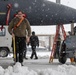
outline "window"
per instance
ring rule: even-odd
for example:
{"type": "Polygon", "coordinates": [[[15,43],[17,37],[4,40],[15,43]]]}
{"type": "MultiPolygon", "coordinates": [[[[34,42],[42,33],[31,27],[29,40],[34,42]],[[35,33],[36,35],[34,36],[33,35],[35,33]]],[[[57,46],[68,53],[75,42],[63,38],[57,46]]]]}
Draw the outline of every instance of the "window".
{"type": "Polygon", "coordinates": [[[4,26],[2,29],[0,27],[0,36],[5,36],[6,30],[4,26]]]}

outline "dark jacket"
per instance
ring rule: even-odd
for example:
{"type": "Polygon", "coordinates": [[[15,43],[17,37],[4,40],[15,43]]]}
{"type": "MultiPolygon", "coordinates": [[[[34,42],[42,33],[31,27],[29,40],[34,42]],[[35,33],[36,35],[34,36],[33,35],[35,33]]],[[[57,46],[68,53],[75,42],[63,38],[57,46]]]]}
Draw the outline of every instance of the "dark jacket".
{"type": "Polygon", "coordinates": [[[32,35],[30,38],[30,42],[31,46],[39,46],[39,40],[37,36],[36,35],[32,35]]]}
{"type": "MultiPolygon", "coordinates": [[[[18,27],[14,30],[13,29],[13,34],[14,32],[15,36],[20,37],[26,37],[26,35],[29,36],[31,35],[31,30],[30,25],[27,19],[25,18],[18,27]],[[27,35],[27,33],[28,33],[28,34],[27,35]]],[[[12,20],[9,24],[8,30],[10,34],[12,34],[12,30],[17,24],[20,20],[20,19],[16,17],[13,19],[12,20]]]]}

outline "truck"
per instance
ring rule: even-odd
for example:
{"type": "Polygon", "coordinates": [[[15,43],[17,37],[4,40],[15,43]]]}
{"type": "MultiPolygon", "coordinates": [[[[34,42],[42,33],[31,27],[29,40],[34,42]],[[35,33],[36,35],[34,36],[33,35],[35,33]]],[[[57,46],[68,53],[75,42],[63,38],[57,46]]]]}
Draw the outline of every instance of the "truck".
{"type": "Polygon", "coordinates": [[[11,48],[12,41],[12,37],[9,33],[8,30],[8,26],[6,25],[7,26],[4,25],[2,26],[0,26],[0,57],[7,57],[10,52],[12,52],[12,46],[11,48]]]}

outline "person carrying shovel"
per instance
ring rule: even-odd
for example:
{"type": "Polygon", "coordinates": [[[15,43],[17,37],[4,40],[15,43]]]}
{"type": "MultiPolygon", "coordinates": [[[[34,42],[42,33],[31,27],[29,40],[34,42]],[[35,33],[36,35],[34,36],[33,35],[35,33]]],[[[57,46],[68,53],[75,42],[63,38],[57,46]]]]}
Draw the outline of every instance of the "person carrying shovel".
{"type": "Polygon", "coordinates": [[[15,63],[18,62],[20,62],[22,66],[23,64],[23,53],[26,48],[26,41],[29,42],[29,39],[31,35],[31,29],[29,21],[25,18],[24,19],[24,15],[22,11],[20,9],[17,13],[16,17],[13,18],[9,24],[8,28],[8,32],[12,35],[13,43],[14,48],[13,46],[14,52],[14,59],[15,63]],[[28,34],[27,35],[27,33],[28,33],[28,34]]]}

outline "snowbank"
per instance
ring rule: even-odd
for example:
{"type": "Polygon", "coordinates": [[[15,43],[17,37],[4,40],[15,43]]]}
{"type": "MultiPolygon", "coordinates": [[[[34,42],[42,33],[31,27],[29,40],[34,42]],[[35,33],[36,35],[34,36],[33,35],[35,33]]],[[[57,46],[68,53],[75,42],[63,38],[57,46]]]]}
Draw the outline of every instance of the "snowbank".
{"type": "Polygon", "coordinates": [[[29,70],[29,68],[24,66],[20,66],[22,65],[18,62],[13,66],[9,66],[7,69],[3,69],[0,65],[0,75],[76,75],[76,66],[70,65],[60,65],[55,69],[50,68],[39,70],[33,71],[35,70],[29,70]]]}

